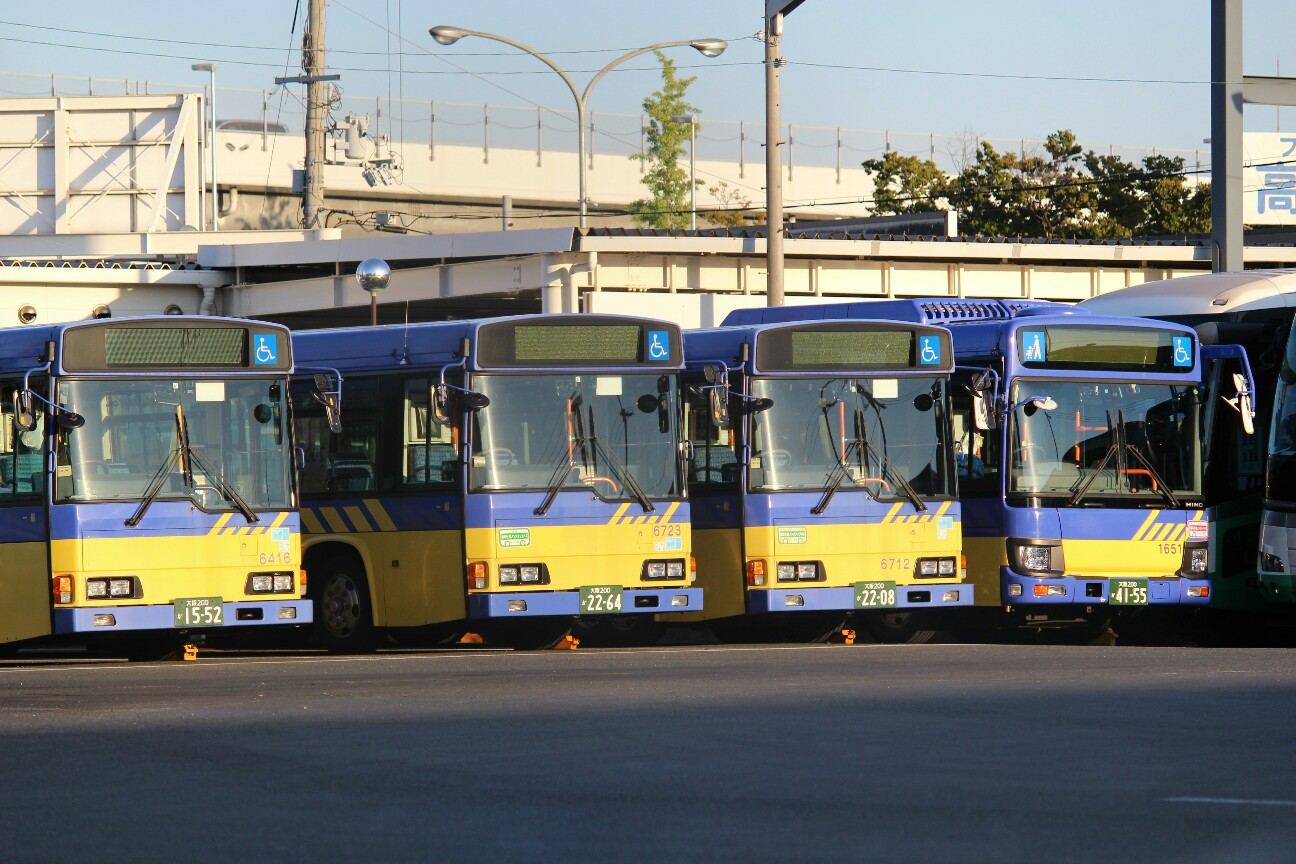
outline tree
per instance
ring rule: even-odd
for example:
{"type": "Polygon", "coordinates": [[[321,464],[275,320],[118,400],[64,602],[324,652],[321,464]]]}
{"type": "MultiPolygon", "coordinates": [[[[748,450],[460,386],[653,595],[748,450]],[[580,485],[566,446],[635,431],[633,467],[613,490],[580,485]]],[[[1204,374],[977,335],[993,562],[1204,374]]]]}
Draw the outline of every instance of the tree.
{"type": "Polygon", "coordinates": [[[685,100],[686,89],[695,81],[695,77],[677,78],[675,63],[658,50],[655,55],[661,66],[662,88],[643,100],[642,106],[649,119],[646,129],[646,153],[634,154],[628,158],[647,162],[649,166],[641,181],[651,193],[650,197],[632,202],[628,208],[635,216],[635,222],[655,228],[678,229],[687,228],[689,223],[689,197],[690,183],[687,171],[678,165],[691,132],[686,124],[670,122],[673,116],[699,113],[698,109],[685,100]]]}
{"type": "Polygon", "coordinates": [[[938,202],[942,197],[947,177],[934,162],[909,155],[902,155],[894,151],[887,151],[882,158],[865,160],[862,164],[865,170],[873,176],[875,186],[873,212],[878,215],[895,215],[933,211],[939,209],[938,202]]]}
{"type": "Polygon", "coordinates": [[[1040,152],[1000,152],[987,142],[981,142],[955,175],[942,175],[933,162],[890,153],[862,164],[876,181],[875,212],[883,215],[945,208],[955,210],[965,233],[995,236],[1102,238],[1197,233],[1210,231],[1210,194],[1208,185],[1188,186],[1182,159],[1156,155],[1144,158],[1139,166],[1114,155],[1104,156],[1084,151],[1071,130],[1060,130],[1048,136],[1040,152]]]}
{"type": "Polygon", "coordinates": [[[712,223],[726,228],[741,227],[750,219],[755,223],[757,214],[752,211],[750,198],[742,194],[740,190],[731,188],[725,180],[719,180],[715,186],[709,187],[708,192],[719,205],[719,209],[703,211],[699,214],[712,223]]]}

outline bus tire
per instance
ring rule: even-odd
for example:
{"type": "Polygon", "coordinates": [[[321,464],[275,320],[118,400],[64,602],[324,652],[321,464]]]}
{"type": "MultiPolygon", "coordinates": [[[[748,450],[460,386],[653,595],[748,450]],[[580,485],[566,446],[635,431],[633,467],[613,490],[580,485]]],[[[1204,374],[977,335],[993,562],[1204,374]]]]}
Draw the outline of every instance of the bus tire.
{"type": "Polygon", "coordinates": [[[309,590],[313,596],[315,625],[318,636],[328,650],[334,653],[365,653],[374,650],[376,639],[371,601],[362,569],[353,561],[344,559],[326,564],[318,578],[312,577],[309,590]]]}
{"type": "Polygon", "coordinates": [[[856,613],[857,620],[864,631],[877,642],[885,644],[926,644],[934,638],[937,631],[924,627],[923,615],[911,612],[895,610],[896,611],[876,611],[856,613]]]}

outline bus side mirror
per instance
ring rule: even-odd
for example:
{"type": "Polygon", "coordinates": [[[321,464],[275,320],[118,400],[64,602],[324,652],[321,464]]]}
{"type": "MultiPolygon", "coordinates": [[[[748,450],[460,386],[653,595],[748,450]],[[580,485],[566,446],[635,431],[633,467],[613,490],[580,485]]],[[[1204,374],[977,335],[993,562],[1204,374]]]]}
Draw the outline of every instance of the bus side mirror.
{"type": "Polygon", "coordinates": [[[36,427],[36,419],[31,404],[31,397],[29,391],[15,391],[13,405],[14,426],[20,431],[24,432],[33,431],[36,427]]]}
{"type": "Polygon", "coordinates": [[[332,376],[324,373],[318,373],[314,375],[315,392],[311,395],[324,406],[329,430],[335,434],[340,434],[342,430],[341,415],[341,381],[339,377],[335,390],[332,376]]]}
{"type": "Polygon", "coordinates": [[[986,431],[996,428],[993,408],[990,402],[989,394],[985,391],[973,392],[972,399],[973,421],[976,428],[980,431],[986,431]]]}
{"type": "Polygon", "coordinates": [[[1240,373],[1234,373],[1232,377],[1234,386],[1237,393],[1237,407],[1241,416],[1241,420],[1244,431],[1248,435],[1254,434],[1254,410],[1252,404],[1252,395],[1246,391],[1246,377],[1240,373]]]}
{"type": "Polygon", "coordinates": [[[444,384],[437,384],[432,389],[432,408],[433,416],[437,423],[443,426],[451,424],[451,418],[449,408],[450,399],[448,386],[444,384]]]}
{"type": "Polygon", "coordinates": [[[704,376],[708,384],[708,390],[711,421],[717,428],[726,429],[730,428],[730,419],[728,407],[729,386],[728,381],[728,370],[723,366],[711,364],[705,366],[703,370],[704,376]]]}

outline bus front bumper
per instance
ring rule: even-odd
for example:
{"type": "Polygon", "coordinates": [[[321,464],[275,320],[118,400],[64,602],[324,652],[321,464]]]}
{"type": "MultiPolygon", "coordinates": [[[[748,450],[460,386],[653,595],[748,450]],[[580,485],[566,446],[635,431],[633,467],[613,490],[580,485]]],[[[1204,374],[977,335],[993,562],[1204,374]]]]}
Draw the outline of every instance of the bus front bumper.
{"type": "Polygon", "coordinates": [[[114,606],[75,608],[55,608],[54,613],[54,634],[119,632],[147,630],[210,631],[239,626],[311,624],[313,620],[313,606],[310,600],[304,598],[279,600],[222,602],[222,624],[208,626],[177,626],[175,608],[171,605],[114,606]]]}
{"type": "MultiPolygon", "coordinates": [[[[823,587],[803,586],[785,588],[747,589],[747,608],[749,613],[756,614],[774,612],[822,611],[847,611],[856,609],[855,586],[823,587]]],[[[873,607],[882,611],[893,609],[945,608],[974,605],[974,592],[972,583],[959,582],[943,583],[897,584],[895,606],[873,607]]]]}
{"type": "MultiPolygon", "coordinates": [[[[469,619],[512,618],[542,616],[561,616],[574,617],[591,614],[582,612],[580,591],[557,591],[549,592],[473,593],[468,598],[469,619]]],[[[623,589],[621,608],[612,614],[619,615],[696,612],[703,609],[703,590],[699,588],[681,588],[623,589]]]]}
{"type": "Polygon", "coordinates": [[[1001,600],[1003,604],[1018,607],[1068,605],[1110,605],[1114,608],[1137,608],[1143,604],[1125,606],[1110,603],[1111,582],[1120,579],[1136,579],[1147,584],[1147,606],[1183,605],[1204,606],[1210,603],[1210,579],[1136,577],[1090,577],[1078,576],[1044,577],[1023,576],[1004,566],[1001,570],[1001,600]]]}

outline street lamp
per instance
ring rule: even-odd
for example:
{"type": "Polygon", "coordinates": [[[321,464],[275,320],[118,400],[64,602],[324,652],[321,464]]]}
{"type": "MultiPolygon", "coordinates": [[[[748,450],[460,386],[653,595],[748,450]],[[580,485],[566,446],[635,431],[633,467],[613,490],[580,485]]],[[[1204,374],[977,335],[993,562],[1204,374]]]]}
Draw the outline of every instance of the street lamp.
{"type": "Polygon", "coordinates": [[[696,166],[695,155],[696,135],[699,119],[696,114],[683,114],[673,116],[670,121],[674,123],[688,124],[690,128],[690,148],[689,153],[690,175],[690,230],[696,230],[697,211],[696,196],[696,166]]]}
{"type": "Polygon", "coordinates": [[[614,67],[629,59],[651,51],[674,47],[690,46],[710,59],[721,55],[728,46],[725,40],[710,38],[664,42],[631,51],[615,59],[602,68],[589,82],[582,94],[568,75],[548,57],[521,43],[499,35],[446,25],[438,25],[429,29],[430,34],[439,45],[450,45],[467,36],[475,36],[501,42],[530,54],[543,62],[559,75],[569,88],[576,102],[578,127],[579,195],[579,226],[585,229],[587,210],[586,177],[587,162],[586,153],[585,114],[591,92],[600,79],[614,67]]]}
{"type": "Polygon", "coordinates": [[[216,93],[215,74],[219,65],[215,63],[201,63],[190,66],[193,71],[205,71],[210,73],[210,87],[211,91],[209,148],[211,152],[211,227],[213,231],[219,229],[219,211],[217,185],[217,150],[215,138],[216,134],[216,93]]]}
{"type": "Polygon", "coordinates": [[[371,325],[377,325],[377,293],[387,287],[390,279],[391,271],[389,264],[381,258],[367,258],[360,262],[355,273],[357,282],[362,289],[370,293],[371,301],[371,325]]]}

